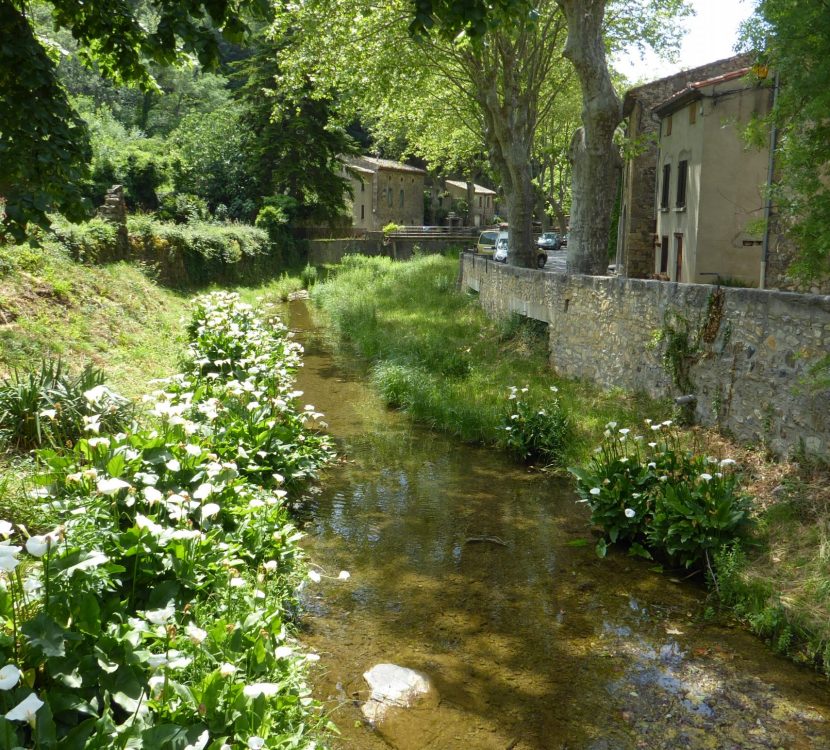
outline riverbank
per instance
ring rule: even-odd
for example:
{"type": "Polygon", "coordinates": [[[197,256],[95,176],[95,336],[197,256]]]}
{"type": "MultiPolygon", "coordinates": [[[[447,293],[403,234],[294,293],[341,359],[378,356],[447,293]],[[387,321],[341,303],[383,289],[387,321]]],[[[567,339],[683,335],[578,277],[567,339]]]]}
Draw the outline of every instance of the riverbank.
{"type": "MultiPolygon", "coordinates": [[[[64,739],[147,744],[160,748],[217,745],[322,748],[327,725],[309,694],[306,674],[318,655],[307,653],[297,639],[297,590],[321,579],[307,567],[298,543],[300,535],[288,510],[332,453],[313,412],[298,405],[292,377],[300,363],[298,347],[275,318],[263,319],[228,295],[200,298],[163,289],[137,267],[122,263],[93,268],[74,263],[58,248],[0,250],[0,372],[12,381],[60,355],[70,382],[86,365],[99,369],[107,385],[83,392],[39,392],[56,403],[21,405],[25,418],[37,415],[43,423],[38,456],[8,449],[0,461],[1,534],[8,541],[2,570],[22,572],[20,577],[3,575],[9,591],[0,610],[5,641],[1,653],[4,675],[27,677],[4,686],[7,710],[20,700],[36,721],[6,725],[11,744],[49,746],[64,739]],[[53,439],[69,400],[84,412],[86,429],[53,439]],[[109,422],[123,403],[109,388],[130,395],[138,422],[109,422]],[[158,384],[153,379],[183,372],[184,376],[158,384]],[[65,687],[67,664],[72,670],[72,688],[65,687]]],[[[287,280],[277,278],[268,291],[282,297],[287,280]]],[[[20,421],[4,420],[4,435],[20,429],[20,421]]]]}
{"type": "MultiPolygon", "coordinates": [[[[513,393],[540,410],[551,404],[551,387],[556,388],[555,398],[569,416],[572,430],[557,465],[584,465],[609,423],[634,427],[649,419],[658,422],[673,418],[670,405],[622,391],[605,392],[579,381],[557,379],[548,368],[546,338],[531,322],[517,317],[491,322],[478,307],[474,296],[456,291],[457,259],[427,256],[402,265],[382,258],[350,258],[334,269],[330,279],[315,289],[313,296],[322,311],[333,341],[371,362],[373,383],[388,404],[404,410],[418,421],[467,441],[507,447],[503,426],[510,424],[513,393]]],[[[778,650],[818,668],[830,663],[830,575],[827,568],[830,557],[830,510],[825,467],[805,462],[773,462],[761,451],[748,450],[730,443],[719,434],[696,432],[717,457],[729,456],[740,464],[744,487],[751,495],[755,530],[743,552],[722,560],[720,599],[713,599],[712,612],[725,606],[778,650]]]]}

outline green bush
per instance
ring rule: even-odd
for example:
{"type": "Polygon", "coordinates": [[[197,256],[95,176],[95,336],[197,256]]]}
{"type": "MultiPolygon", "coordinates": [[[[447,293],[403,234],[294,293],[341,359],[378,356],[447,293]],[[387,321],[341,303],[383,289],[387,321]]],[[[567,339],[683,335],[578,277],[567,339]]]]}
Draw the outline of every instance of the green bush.
{"type": "Polygon", "coordinates": [[[176,192],[167,194],[162,197],[157,215],[161,221],[171,221],[177,224],[188,224],[208,220],[210,216],[207,202],[198,196],[190,194],[176,192]]]}
{"type": "Polygon", "coordinates": [[[69,223],[60,218],[56,218],[52,225],[52,233],[59,244],[63,246],[72,258],[77,261],[87,263],[96,263],[112,257],[116,248],[117,234],[117,225],[96,217],[82,224],[69,223]]]}
{"type": "Polygon", "coordinates": [[[277,747],[296,750],[319,746],[317,732],[323,723],[305,678],[310,660],[292,636],[297,590],[306,573],[297,530],[288,516],[289,493],[305,484],[333,454],[313,408],[298,409],[292,383],[302,347],[289,339],[284,325],[261,321],[233,295],[216,294],[199,300],[191,328],[191,354],[186,371],[146,398],[153,424],[79,440],[70,448],[40,449],[39,494],[60,523],[52,532],[36,535],[3,520],[0,535],[9,540],[1,559],[6,583],[0,593],[0,617],[6,625],[0,647],[5,707],[2,747],[142,747],[169,750],[186,747],[277,747]]]}
{"type": "Polygon", "coordinates": [[[541,461],[547,464],[557,464],[561,462],[572,435],[571,421],[565,412],[556,394],[556,388],[551,386],[551,397],[542,403],[531,402],[525,395],[528,391],[527,387],[520,389],[514,386],[509,388],[508,405],[501,427],[503,433],[502,444],[519,458],[526,461],[541,461]]]}
{"type": "Polygon", "coordinates": [[[592,510],[592,522],[602,527],[605,533],[597,545],[597,553],[604,556],[608,543],[626,542],[632,553],[650,557],[652,552],[666,556],[671,562],[688,567],[705,564],[708,573],[714,575],[713,558],[721,548],[739,539],[749,523],[748,498],[740,492],[740,475],[734,471],[735,461],[728,459],[718,460],[682,446],[677,432],[669,421],[654,425],[649,421],[646,432],[651,436],[633,435],[628,428],[617,429],[616,422],[607,424],[604,442],[595,451],[587,466],[569,469],[577,477],[577,492],[592,510]]]}
{"type": "Polygon", "coordinates": [[[130,246],[133,254],[148,262],[158,264],[161,279],[169,283],[198,285],[220,280],[237,279],[261,269],[260,262],[275,262],[269,253],[270,247],[267,233],[259,228],[243,224],[213,224],[202,222],[179,224],[160,222],[149,216],[133,216],[128,218],[128,230],[130,246]]]}
{"type": "Polygon", "coordinates": [[[0,445],[20,450],[27,450],[47,445],[58,447],[71,447],[81,438],[100,431],[113,432],[120,430],[130,423],[133,411],[130,402],[104,386],[105,377],[103,372],[88,365],[78,375],[71,375],[59,360],[43,360],[39,369],[22,373],[15,372],[12,377],[0,381],[0,445]]]}

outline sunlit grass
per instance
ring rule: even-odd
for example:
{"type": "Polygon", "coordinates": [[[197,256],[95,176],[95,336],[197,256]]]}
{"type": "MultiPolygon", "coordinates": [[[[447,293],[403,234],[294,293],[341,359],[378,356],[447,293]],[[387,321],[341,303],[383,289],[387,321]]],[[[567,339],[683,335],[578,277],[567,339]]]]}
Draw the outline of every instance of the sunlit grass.
{"type": "Polygon", "coordinates": [[[489,320],[473,297],[456,289],[459,261],[435,255],[400,264],[384,258],[347,258],[330,280],[314,288],[313,298],[323,312],[336,343],[347,346],[373,363],[373,381],[387,402],[408,412],[416,420],[469,441],[495,445],[508,403],[509,386],[529,387],[529,396],[541,406],[550,398],[550,386],[556,386],[576,428],[567,459],[579,462],[597,442],[608,420],[635,426],[648,416],[654,419],[668,417],[669,405],[656,403],[643,396],[620,392],[604,393],[590,384],[557,377],[549,366],[546,327],[525,319],[489,320]]]}

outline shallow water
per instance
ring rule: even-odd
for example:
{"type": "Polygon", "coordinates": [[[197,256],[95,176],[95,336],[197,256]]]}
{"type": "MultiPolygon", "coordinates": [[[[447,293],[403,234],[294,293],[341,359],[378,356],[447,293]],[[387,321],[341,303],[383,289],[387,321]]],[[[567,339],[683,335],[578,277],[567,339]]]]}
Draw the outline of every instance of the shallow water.
{"type": "Polygon", "coordinates": [[[748,632],[700,622],[706,593],[696,584],[677,582],[650,570],[648,563],[612,553],[604,560],[596,559],[586,513],[568,482],[519,467],[494,451],[470,447],[409,424],[404,416],[386,410],[365,384],[365,375],[351,362],[333,357],[316,334],[303,303],[293,303],[290,323],[306,346],[305,365],[298,380],[306,401],[323,410],[344,461],[326,473],[320,494],[313,497],[306,549],[311,559],[328,577],[306,590],[305,643],[323,656],[314,674],[315,694],[325,703],[341,733],[332,746],[354,750],[388,747],[388,742],[362,720],[360,705],[369,692],[362,674],[379,661],[418,669],[431,677],[440,697],[437,707],[418,709],[386,739],[401,750],[478,749],[508,750],[549,749],[627,750],[637,748],[783,748],[790,750],[830,748],[830,686],[824,678],[776,656],[748,632]],[[349,581],[336,580],[340,569],[350,571],[349,581]]]}

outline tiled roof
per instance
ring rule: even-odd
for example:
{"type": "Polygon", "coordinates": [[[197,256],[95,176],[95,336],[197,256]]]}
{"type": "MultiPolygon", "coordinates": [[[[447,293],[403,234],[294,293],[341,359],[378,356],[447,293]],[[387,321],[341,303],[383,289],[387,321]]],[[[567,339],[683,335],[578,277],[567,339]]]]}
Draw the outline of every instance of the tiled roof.
{"type": "Polygon", "coordinates": [[[418,174],[426,174],[425,170],[399,162],[391,160],[367,156],[361,156],[356,158],[358,162],[365,162],[375,166],[379,169],[386,169],[413,173],[418,174]]]}
{"type": "Polygon", "coordinates": [[[708,79],[688,83],[686,87],[676,92],[653,108],[658,114],[666,114],[700,97],[700,90],[704,88],[744,77],[750,71],[750,67],[743,67],[708,79]]]}
{"type": "MultiPolygon", "coordinates": [[[[496,195],[495,191],[480,185],[474,183],[474,190],[476,194],[485,195],[496,195]]],[[[456,187],[461,188],[466,190],[466,182],[447,179],[445,182],[456,187]]]]}

